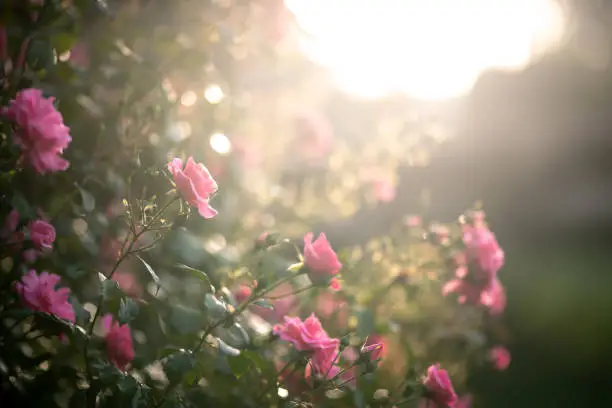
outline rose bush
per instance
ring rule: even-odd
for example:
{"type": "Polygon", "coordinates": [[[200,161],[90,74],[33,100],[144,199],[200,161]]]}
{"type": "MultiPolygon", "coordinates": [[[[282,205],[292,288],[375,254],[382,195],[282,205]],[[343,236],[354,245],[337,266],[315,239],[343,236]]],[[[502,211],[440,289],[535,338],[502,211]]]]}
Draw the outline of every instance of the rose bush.
{"type": "MultiPolygon", "coordinates": [[[[444,226],[410,214],[396,229],[353,248],[339,248],[324,235],[307,232],[323,221],[352,215],[358,206],[367,206],[373,190],[376,202],[391,202],[396,196],[391,167],[364,179],[362,169],[388,167],[391,152],[416,163],[414,144],[398,145],[402,138],[385,134],[379,147],[370,137],[348,143],[340,138],[325,115],[302,105],[279,107],[269,101],[277,96],[265,80],[282,83],[283,78],[265,76],[282,68],[270,54],[291,44],[290,14],[281,1],[211,2],[196,14],[190,2],[43,1],[1,3],[0,8],[0,107],[0,217],[4,223],[0,235],[0,405],[12,406],[78,407],[313,406],[431,406],[455,408],[471,406],[466,380],[471,365],[484,363],[500,371],[510,365],[510,353],[485,329],[497,323],[507,301],[499,275],[505,255],[481,212],[471,212],[444,226]],[[271,117],[283,116],[273,133],[271,117]]],[[[299,104],[316,103],[305,93],[299,104]]]]}

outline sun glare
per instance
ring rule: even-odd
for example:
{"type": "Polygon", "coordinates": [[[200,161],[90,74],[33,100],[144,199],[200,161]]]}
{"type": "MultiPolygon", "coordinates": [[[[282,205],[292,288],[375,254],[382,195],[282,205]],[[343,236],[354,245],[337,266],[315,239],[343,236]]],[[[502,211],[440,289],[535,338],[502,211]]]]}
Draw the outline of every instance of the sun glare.
{"type": "Polygon", "coordinates": [[[563,14],[552,0],[309,0],[286,0],[287,5],[295,15],[300,28],[308,34],[299,41],[308,57],[329,68],[339,87],[355,95],[363,97],[379,97],[391,93],[402,92],[421,99],[444,99],[459,96],[469,91],[480,73],[489,68],[519,68],[529,62],[534,54],[557,43],[563,37],[563,14]]]}

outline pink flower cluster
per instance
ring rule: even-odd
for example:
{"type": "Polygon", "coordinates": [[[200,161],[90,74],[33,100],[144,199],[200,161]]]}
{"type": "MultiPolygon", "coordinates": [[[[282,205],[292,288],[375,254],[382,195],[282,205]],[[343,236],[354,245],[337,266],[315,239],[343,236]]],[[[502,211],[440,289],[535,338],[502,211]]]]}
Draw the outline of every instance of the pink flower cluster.
{"type": "Polygon", "coordinates": [[[178,158],[173,159],[168,165],[168,169],[172,175],[177,188],[187,203],[198,209],[199,214],[205,218],[212,218],[217,215],[217,211],[210,206],[209,201],[218,188],[217,184],[206,167],[200,163],[196,163],[191,156],[187,161],[184,169],[182,160],[178,158]]]}
{"type": "Polygon", "coordinates": [[[492,362],[493,366],[496,370],[503,371],[507,369],[511,362],[511,355],[509,351],[505,347],[501,346],[496,346],[489,350],[488,356],[490,361],[492,362]]]}
{"type": "Polygon", "coordinates": [[[435,408],[456,408],[457,401],[458,399],[449,376],[446,370],[440,368],[440,364],[430,365],[427,371],[427,375],[423,380],[423,384],[427,391],[425,397],[428,400],[433,403],[435,408]]]}
{"type": "Polygon", "coordinates": [[[322,327],[318,318],[312,313],[308,318],[303,321],[300,318],[284,317],[284,323],[275,325],[273,329],[274,333],[279,336],[282,340],[290,342],[300,351],[307,351],[311,352],[311,359],[306,368],[305,377],[308,379],[313,375],[325,378],[333,378],[340,372],[340,368],[335,364],[339,356],[339,346],[340,342],[338,339],[329,337],[322,327]]]}
{"type": "Polygon", "coordinates": [[[16,130],[13,136],[15,144],[20,147],[22,155],[20,161],[29,164],[37,173],[42,174],[66,170],[70,163],[60,156],[71,141],[68,127],[64,125],[62,116],[53,105],[54,97],[45,98],[40,89],[30,88],[19,91],[14,100],[9,101],[9,107],[2,109],[2,114],[16,124],[16,130]]]}
{"type": "Polygon", "coordinates": [[[342,267],[342,265],[327,239],[324,233],[321,233],[317,239],[313,241],[314,233],[307,233],[304,238],[304,263],[308,270],[308,274],[312,282],[316,284],[329,283],[332,289],[336,290],[340,289],[340,283],[335,277],[342,267]]]}
{"type": "MultiPolygon", "coordinates": [[[[27,262],[32,263],[37,259],[40,254],[51,249],[56,237],[56,233],[54,227],[46,221],[41,219],[29,221],[26,228],[33,248],[27,249],[23,252],[23,257],[27,262]]],[[[14,246],[17,250],[21,248],[25,239],[25,232],[18,229],[20,215],[16,210],[12,210],[8,215],[6,219],[3,227],[0,231],[0,239],[7,242],[10,246],[14,246]]]]}
{"type": "Polygon", "coordinates": [[[69,301],[70,289],[66,288],[56,288],[61,278],[55,274],[50,274],[47,272],[43,272],[39,275],[35,270],[31,270],[22,277],[21,281],[15,284],[15,288],[20,297],[22,304],[29,309],[36,311],[50,314],[73,323],[75,322],[75,313],[73,307],[69,301]]]}
{"type": "Polygon", "coordinates": [[[129,326],[127,324],[121,325],[116,321],[115,322],[110,314],[103,317],[103,324],[106,332],[105,337],[108,358],[115,366],[121,370],[125,370],[126,368],[134,358],[135,353],[134,351],[132,338],[129,326]]]}
{"type": "Polygon", "coordinates": [[[505,308],[506,302],[505,291],[498,278],[497,274],[504,262],[504,253],[498,243],[494,234],[482,222],[483,215],[470,224],[464,225],[462,239],[466,249],[455,257],[456,275],[454,279],[446,283],[443,288],[443,294],[457,293],[460,303],[469,303],[475,305],[481,305],[489,309],[491,315],[501,314],[505,308]]]}

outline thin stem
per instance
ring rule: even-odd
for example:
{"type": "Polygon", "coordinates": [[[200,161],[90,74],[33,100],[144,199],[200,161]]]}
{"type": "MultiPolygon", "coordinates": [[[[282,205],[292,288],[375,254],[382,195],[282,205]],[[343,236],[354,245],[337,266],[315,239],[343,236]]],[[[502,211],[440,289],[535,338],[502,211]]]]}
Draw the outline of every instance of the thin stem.
{"type": "Polygon", "coordinates": [[[267,296],[266,298],[270,300],[275,300],[284,298],[289,296],[298,294],[306,291],[316,287],[315,285],[311,285],[306,287],[305,287],[292,292],[281,295],[273,296],[267,296]]]}
{"type": "MultiPolygon", "coordinates": [[[[198,344],[191,351],[194,353],[201,349],[209,334],[210,334],[218,327],[225,324],[241,314],[245,310],[255,301],[279,286],[284,283],[290,281],[300,274],[293,274],[276,282],[276,283],[259,293],[255,293],[235,310],[235,311],[229,314],[208,327],[200,338],[198,344]]],[[[168,387],[158,402],[154,407],[157,408],[161,406],[169,394],[178,384],[178,381],[168,387]]],[[[194,381],[194,385],[199,381],[199,377],[197,375],[194,381]]]]}
{"type": "MultiPolygon", "coordinates": [[[[122,246],[121,253],[107,277],[107,279],[111,279],[121,264],[129,255],[133,253],[132,249],[140,237],[148,231],[153,224],[170,205],[177,201],[179,198],[178,196],[173,199],[168,201],[151,219],[138,233],[127,234],[122,246]],[[132,234],[132,238],[127,248],[125,250],[125,246],[132,234]]],[[[101,294],[98,299],[96,311],[88,329],[84,350],[85,365],[87,378],[90,385],[90,390],[94,390],[91,385],[93,377],[88,356],[88,350],[95,323],[101,314],[103,298],[101,294]]],[[[95,408],[95,395],[91,394],[88,394],[87,399],[90,407],[95,408]]]]}
{"type": "MultiPolygon", "coordinates": [[[[287,368],[301,360],[303,356],[299,354],[295,358],[286,363],[276,375],[276,379],[278,379],[284,373],[287,368]]],[[[275,379],[268,387],[267,386],[264,390],[257,398],[257,399],[261,398],[267,394],[274,386],[277,382],[275,379]]],[[[295,365],[289,375],[292,375],[299,367],[298,365],[295,365]]]]}
{"type": "Polygon", "coordinates": [[[284,278],[274,284],[268,288],[259,293],[255,293],[252,297],[248,299],[242,304],[232,313],[229,314],[224,318],[209,326],[201,337],[199,342],[195,349],[193,349],[194,352],[200,349],[204,343],[207,336],[213,331],[220,326],[226,323],[230,320],[239,315],[251,305],[255,301],[279,286],[284,283],[293,279],[296,275],[291,275],[284,278]]]}

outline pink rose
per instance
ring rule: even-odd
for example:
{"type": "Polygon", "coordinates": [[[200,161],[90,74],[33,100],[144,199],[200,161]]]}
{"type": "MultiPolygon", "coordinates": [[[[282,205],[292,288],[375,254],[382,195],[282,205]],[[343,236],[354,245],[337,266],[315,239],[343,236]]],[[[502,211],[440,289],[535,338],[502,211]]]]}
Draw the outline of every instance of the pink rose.
{"type": "Polygon", "coordinates": [[[500,371],[506,370],[510,364],[511,360],[511,356],[509,351],[504,347],[499,346],[492,348],[489,352],[489,359],[492,361],[495,368],[500,371]]]}
{"type": "Polygon", "coordinates": [[[502,313],[505,309],[507,300],[505,290],[500,281],[496,278],[491,281],[491,282],[487,289],[481,293],[480,303],[489,308],[490,315],[498,315],[502,313]]]}
{"type": "Polygon", "coordinates": [[[136,277],[133,273],[120,270],[118,270],[113,274],[112,279],[116,281],[120,289],[127,295],[131,297],[138,298],[142,297],[143,293],[143,288],[136,277]]]}
{"type": "Polygon", "coordinates": [[[442,291],[444,296],[453,293],[458,294],[458,299],[459,303],[465,303],[484,306],[488,308],[491,315],[499,315],[504,311],[506,304],[505,290],[497,278],[490,281],[472,282],[466,279],[455,279],[448,282],[443,286],[442,291]]]}
{"type": "Polygon", "coordinates": [[[317,349],[313,352],[312,357],[306,367],[305,373],[305,377],[308,382],[312,383],[311,378],[313,376],[325,379],[329,379],[333,378],[340,373],[341,369],[336,363],[339,358],[339,343],[332,346],[317,349]]]}
{"type": "Polygon", "coordinates": [[[436,404],[439,408],[454,408],[457,401],[457,396],[455,392],[451,381],[446,370],[441,369],[439,364],[435,364],[430,366],[427,371],[427,375],[423,381],[423,383],[428,393],[427,398],[436,404]]]}
{"type": "Polygon", "coordinates": [[[28,228],[30,236],[30,239],[37,250],[49,249],[52,248],[52,245],[55,240],[56,236],[55,230],[53,226],[45,221],[41,220],[35,220],[28,223],[28,228]]]}
{"type": "Polygon", "coordinates": [[[69,133],[69,128],[64,125],[62,116],[53,105],[54,97],[45,98],[40,89],[30,88],[19,91],[14,100],[9,101],[9,107],[3,109],[2,113],[18,126],[13,136],[15,144],[20,147],[22,155],[20,161],[28,163],[37,173],[42,174],[66,170],[70,164],[60,156],[72,141],[69,133]]]}
{"type": "Polygon", "coordinates": [[[187,202],[192,206],[197,208],[201,216],[205,218],[211,218],[217,215],[217,211],[210,206],[209,201],[212,195],[216,192],[218,188],[217,184],[205,166],[200,163],[196,163],[190,156],[184,169],[182,160],[175,158],[168,164],[168,168],[172,175],[177,188],[187,202]]]}
{"type": "Polygon", "coordinates": [[[35,270],[31,270],[22,277],[20,282],[16,283],[15,288],[20,297],[22,304],[29,309],[50,314],[73,323],[75,322],[75,315],[74,310],[68,299],[69,299],[70,289],[66,288],[55,289],[61,278],[57,275],[44,272],[38,275],[35,270]]]}
{"type": "Polygon", "coordinates": [[[331,247],[324,233],[321,233],[317,239],[313,242],[313,233],[307,233],[304,238],[304,262],[308,270],[309,276],[314,283],[325,282],[329,281],[332,277],[338,273],[342,266],[336,254],[331,247]]]}
{"type": "Polygon", "coordinates": [[[463,241],[466,248],[466,253],[469,265],[473,265],[477,268],[474,272],[477,278],[487,278],[496,274],[503,265],[504,261],[504,253],[497,242],[494,234],[487,228],[482,226],[476,227],[469,225],[465,225],[463,229],[463,241]]]}
{"type": "Polygon", "coordinates": [[[252,294],[252,289],[248,286],[244,285],[240,285],[239,287],[234,290],[233,295],[236,300],[239,304],[245,302],[252,294]]]}
{"type": "Polygon", "coordinates": [[[117,322],[113,321],[113,317],[110,314],[103,317],[103,324],[106,331],[105,338],[108,359],[119,369],[124,371],[128,365],[134,358],[135,353],[134,351],[131,333],[128,324],[121,325],[117,322]]]}
{"type": "Polygon", "coordinates": [[[285,317],[283,324],[278,324],[274,326],[273,331],[283,340],[293,343],[296,349],[300,351],[311,351],[319,349],[327,349],[339,346],[339,340],[334,338],[330,338],[321,325],[320,321],[313,313],[307,319],[303,321],[299,318],[285,317]]]}

